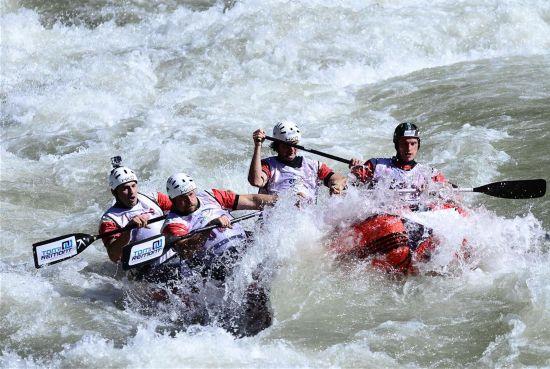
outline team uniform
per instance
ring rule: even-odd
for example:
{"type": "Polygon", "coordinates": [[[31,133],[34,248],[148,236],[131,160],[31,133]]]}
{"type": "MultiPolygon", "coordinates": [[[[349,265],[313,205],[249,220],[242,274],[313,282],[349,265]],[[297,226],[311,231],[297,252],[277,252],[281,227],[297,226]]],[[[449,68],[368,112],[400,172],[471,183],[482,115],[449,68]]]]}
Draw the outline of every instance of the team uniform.
{"type": "MultiPolygon", "coordinates": [[[[121,207],[116,204],[107,210],[102,216],[99,230],[100,235],[126,226],[132,218],[139,215],[148,214],[150,219],[161,216],[172,208],[172,203],[168,196],[162,193],[137,193],[138,200],[136,205],[131,208],[121,207]]],[[[137,269],[132,275],[135,279],[140,279],[149,275],[150,279],[157,279],[159,266],[175,255],[175,251],[171,250],[149,265],[137,269]]],[[[147,227],[139,228],[135,228],[130,231],[130,243],[142,240],[157,235],[161,233],[162,221],[151,223],[147,227]]],[[[119,233],[103,239],[104,246],[108,248],[112,241],[113,241],[122,235],[119,233]]]]}
{"type": "Polygon", "coordinates": [[[321,182],[327,185],[329,180],[334,173],[332,169],[322,162],[298,156],[290,162],[283,162],[276,157],[271,157],[261,160],[262,170],[266,175],[268,179],[266,184],[260,189],[259,193],[274,194],[278,194],[290,190],[301,193],[307,198],[311,200],[315,199],[321,182]]]}
{"type": "MultiPolygon", "coordinates": [[[[162,233],[169,237],[181,237],[197,229],[207,226],[210,221],[224,215],[231,219],[233,218],[229,211],[236,209],[239,196],[232,191],[214,189],[210,191],[198,191],[196,195],[200,206],[191,214],[183,215],[172,209],[168,215],[162,227],[162,233]]],[[[224,279],[227,270],[238,255],[238,249],[247,236],[245,230],[239,223],[234,223],[231,228],[216,228],[211,231],[205,243],[201,252],[197,252],[192,259],[186,261],[191,268],[200,267],[202,274],[206,273],[215,279],[224,279]]]]}
{"type": "MultiPolygon", "coordinates": [[[[226,329],[237,336],[254,335],[271,325],[272,319],[268,289],[260,280],[261,273],[252,272],[253,282],[246,287],[243,295],[226,284],[226,276],[231,272],[247,245],[247,233],[239,223],[233,223],[231,228],[217,228],[197,234],[197,239],[188,240],[191,244],[177,242],[178,238],[190,234],[197,230],[206,226],[212,221],[223,216],[232,218],[230,211],[249,206],[240,206],[240,196],[231,191],[214,189],[210,191],[197,191],[197,187],[192,177],[184,173],[176,173],[168,178],[166,186],[167,192],[174,204],[161,230],[169,242],[175,242],[182,255],[192,250],[191,256],[185,258],[181,268],[186,268],[184,282],[190,289],[192,299],[198,301],[205,306],[205,323],[212,318],[226,329]],[[190,194],[193,191],[193,204],[180,201],[179,196],[190,194]],[[192,213],[188,213],[189,209],[195,209],[192,213]]],[[[243,199],[251,199],[255,201],[266,196],[244,195],[243,199]]],[[[260,208],[259,204],[254,208],[260,208]]]]}
{"type": "MultiPolygon", "coordinates": [[[[423,164],[416,163],[415,161],[408,163],[401,163],[394,157],[392,158],[376,158],[370,159],[362,166],[357,166],[352,168],[351,173],[354,174],[361,183],[368,183],[374,186],[381,184],[387,185],[391,189],[412,189],[421,190],[426,188],[432,183],[443,183],[447,182],[443,174],[435,169],[423,164]]],[[[412,206],[418,206],[418,193],[409,193],[404,196],[404,200],[412,206]]]]}

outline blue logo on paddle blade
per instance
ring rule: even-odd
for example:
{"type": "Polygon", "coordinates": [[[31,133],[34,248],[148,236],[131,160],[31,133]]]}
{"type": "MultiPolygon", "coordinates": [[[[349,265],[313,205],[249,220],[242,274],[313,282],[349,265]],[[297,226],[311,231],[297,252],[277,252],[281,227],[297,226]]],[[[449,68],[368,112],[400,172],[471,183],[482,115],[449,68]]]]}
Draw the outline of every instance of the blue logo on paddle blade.
{"type": "Polygon", "coordinates": [[[133,255],[130,261],[136,261],[142,259],[148,260],[148,257],[153,257],[157,254],[161,252],[163,248],[163,244],[164,238],[159,238],[161,239],[156,240],[152,243],[150,247],[144,247],[137,250],[133,251],[133,255]]]}
{"type": "Polygon", "coordinates": [[[158,240],[154,242],[152,246],[152,250],[156,251],[157,250],[162,248],[162,240],[158,240]]]}
{"type": "Polygon", "coordinates": [[[42,251],[41,260],[46,260],[69,254],[73,248],[74,244],[72,239],[64,241],[63,241],[60,246],[48,249],[42,251]]]}

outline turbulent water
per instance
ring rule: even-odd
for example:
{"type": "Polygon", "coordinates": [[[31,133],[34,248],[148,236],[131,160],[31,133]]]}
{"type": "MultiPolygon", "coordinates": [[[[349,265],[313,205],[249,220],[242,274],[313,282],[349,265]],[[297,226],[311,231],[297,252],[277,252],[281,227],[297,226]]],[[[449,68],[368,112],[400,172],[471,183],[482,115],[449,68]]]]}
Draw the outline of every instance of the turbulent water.
{"type": "MultiPolygon", "coordinates": [[[[302,125],[304,145],[341,156],[365,158],[392,155],[391,132],[404,119],[416,121],[423,132],[420,160],[439,168],[453,182],[466,188],[504,179],[550,178],[550,4],[547,0],[273,1],[61,1],[1,1],[1,111],[0,366],[5,367],[445,367],[550,367],[550,199],[508,200],[470,194],[462,195],[471,216],[433,219],[433,228],[443,236],[442,252],[425,266],[444,276],[420,275],[396,281],[361,264],[340,265],[326,248],[334,227],[377,206],[352,188],[346,198],[329,198],[325,190],[318,204],[298,211],[288,199],[271,210],[262,229],[250,221],[246,227],[255,231],[254,245],[245,256],[230,286],[237,294],[260,262],[270,272],[274,324],[257,336],[237,339],[215,324],[189,327],[177,323],[183,313],[177,303],[147,312],[134,295],[142,288],[123,278],[99,241],[71,260],[38,270],[33,266],[31,243],[71,232],[96,233],[100,215],[112,201],[106,180],[111,156],[122,155],[126,164],[137,171],[142,189],[162,189],[168,175],[181,170],[193,175],[201,188],[229,188],[241,193],[254,192],[245,179],[252,150],[251,134],[259,126],[269,131],[277,120],[289,117],[302,125]],[[460,264],[450,256],[465,236],[474,248],[473,258],[460,264]]],[[[336,171],[347,172],[345,165],[326,160],[336,171]]]]}

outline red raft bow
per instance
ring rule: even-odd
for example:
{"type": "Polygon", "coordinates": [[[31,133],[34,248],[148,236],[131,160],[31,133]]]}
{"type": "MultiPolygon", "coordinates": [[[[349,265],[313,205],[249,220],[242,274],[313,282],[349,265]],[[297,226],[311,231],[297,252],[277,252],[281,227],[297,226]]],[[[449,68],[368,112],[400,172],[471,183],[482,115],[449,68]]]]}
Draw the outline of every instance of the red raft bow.
{"type": "MultiPolygon", "coordinates": [[[[337,254],[339,259],[343,260],[354,259],[365,259],[370,258],[371,265],[375,268],[388,273],[409,275],[418,273],[417,263],[429,261],[433,253],[437,248],[440,242],[430,228],[396,215],[384,214],[378,214],[356,223],[340,234],[331,244],[330,249],[337,254]]],[[[460,257],[467,257],[467,252],[462,252],[460,257]]],[[[465,249],[467,242],[463,240],[463,250],[465,249]]],[[[463,209],[456,209],[460,213],[464,215],[463,209]]]]}

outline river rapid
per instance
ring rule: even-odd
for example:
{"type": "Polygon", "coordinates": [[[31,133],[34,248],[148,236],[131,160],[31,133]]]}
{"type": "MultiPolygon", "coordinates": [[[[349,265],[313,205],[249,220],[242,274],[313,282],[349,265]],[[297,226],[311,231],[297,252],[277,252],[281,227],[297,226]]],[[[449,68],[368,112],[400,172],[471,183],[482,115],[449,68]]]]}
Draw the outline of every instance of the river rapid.
{"type": "MultiPolygon", "coordinates": [[[[257,336],[237,339],[218,326],[181,325],[180,318],[187,313],[176,303],[146,310],[138,297],[141,287],[123,277],[99,240],[75,258],[37,270],[32,263],[32,243],[72,232],[96,233],[100,216],[112,201],[107,182],[111,156],[118,155],[139,175],[141,190],[163,190],[168,176],[180,170],[192,175],[201,188],[228,188],[240,193],[256,192],[246,181],[252,149],[251,133],[261,126],[269,132],[278,119],[288,118],[300,122],[304,145],[339,156],[367,158],[393,155],[392,132],[398,122],[411,119],[421,127],[423,140],[419,160],[438,168],[458,186],[472,187],[499,180],[550,178],[550,4],[547,0],[337,1],[225,1],[1,0],[0,228],[0,366],[8,368],[230,367],[513,368],[550,366],[550,196],[534,200],[505,200],[472,193],[462,195],[471,216],[432,219],[434,229],[443,234],[442,252],[422,268],[438,271],[441,276],[422,275],[394,280],[362,263],[340,265],[326,247],[335,227],[378,208],[380,195],[369,199],[352,187],[345,198],[330,198],[324,189],[317,204],[298,210],[285,198],[270,211],[262,228],[250,220],[244,224],[256,234],[229,286],[237,296],[260,262],[269,273],[274,324],[257,336]],[[465,236],[475,249],[471,260],[459,264],[451,256],[465,236]]],[[[348,173],[344,164],[326,160],[337,172],[348,173]]]]}

